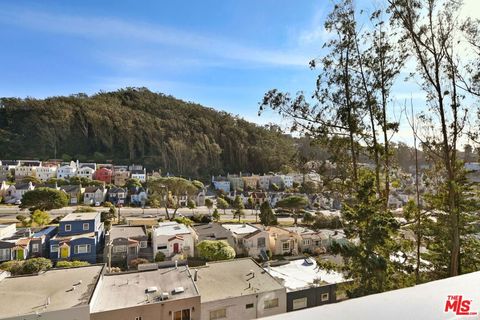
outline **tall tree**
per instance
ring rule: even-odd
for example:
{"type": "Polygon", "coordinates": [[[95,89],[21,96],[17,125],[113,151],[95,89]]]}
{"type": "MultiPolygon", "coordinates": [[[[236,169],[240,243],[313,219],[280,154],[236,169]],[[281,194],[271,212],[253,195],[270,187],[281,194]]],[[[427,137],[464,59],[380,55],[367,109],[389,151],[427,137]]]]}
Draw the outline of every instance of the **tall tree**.
{"type": "MultiPolygon", "coordinates": [[[[355,195],[355,201],[352,205],[345,204],[342,210],[342,215],[344,223],[344,230],[349,243],[345,245],[334,242],[331,247],[331,251],[336,254],[341,254],[344,260],[344,265],[337,268],[346,273],[348,278],[354,279],[352,285],[348,292],[349,296],[354,297],[381,292],[403,286],[399,281],[404,272],[396,272],[397,269],[390,256],[400,249],[395,238],[399,225],[390,211],[384,211],[383,201],[377,197],[375,190],[375,177],[368,171],[361,173],[358,190],[355,195]]],[[[318,261],[320,265],[332,269],[332,265],[326,265],[323,261],[318,261]]]]}
{"type": "Polygon", "coordinates": [[[275,214],[268,201],[266,201],[261,204],[260,209],[260,213],[259,215],[261,224],[266,226],[277,225],[277,218],[275,214]]]}
{"type": "Polygon", "coordinates": [[[238,194],[234,199],[232,206],[234,210],[234,212],[233,216],[236,217],[238,216],[238,220],[240,223],[241,219],[241,215],[242,217],[244,214],[243,210],[245,208],[242,200],[240,196],[238,194]]]}
{"type": "Polygon", "coordinates": [[[294,219],[294,224],[297,225],[298,215],[298,211],[301,209],[305,208],[308,204],[309,203],[307,198],[302,196],[289,196],[277,202],[276,205],[278,208],[282,208],[292,210],[292,214],[294,219]]]}
{"type": "Polygon", "coordinates": [[[180,200],[182,196],[191,196],[195,195],[198,189],[191,181],[181,178],[175,177],[169,177],[165,178],[161,178],[153,179],[149,181],[149,188],[153,195],[158,197],[163,200],[165,208],[167,219],[175,219],[177,211],[181,206],[180,204],[180,200]],[[168,210],[168,206],[174,209],[174,210],[171,216],[168,210]]]}
{"type": "Polygon", "coordinates": [[[41,187],[27,192],[23,195],[21,207],[24,208],[29,208],[32,210],[38,209],[43,211],[48,210],[56,209],[64,207],[68,205],[68,196],[65,192],[58,190],[50,188],[45,188],[41,187]]]}
{"type": "Polygon", "coordinates": [[[452,276],[458,275],[461,269],[460,261],[461,245],[460,231],[462,227],[459,208],[460,191],[462,187],[458,186],[457,146],[459,138],[464,134],[465,122],[468,112],[476,112],[472,109],[467,111],[461,104],[463,96],[460,92],[459,81],[459,76],[462,72],[460,60],[460,50],[464,52],[469,48],[458,46],[458,35],[462,30],[461,20],[458,15],[462,5],[454,1],[431,0],[425,2],[417,0],[389,0],[392,17],[392,21],[402,34],[402,44],[410,47],[417,66],[415,75],[421,82],[429,107],[429,113],[422,116],[424,126],[429,127],[433,133],[423,138],[423,144],[435,158],[442,162],[444,176],[447,189],[445,194],[446,202],[444,209],[449,218],[449,228],[450,242],[448,246],[450,253],[450,263],[448,267],[448,273],[452,276]],[[440,135],[435,134],[433,127],[440,127],[440,135]]]}

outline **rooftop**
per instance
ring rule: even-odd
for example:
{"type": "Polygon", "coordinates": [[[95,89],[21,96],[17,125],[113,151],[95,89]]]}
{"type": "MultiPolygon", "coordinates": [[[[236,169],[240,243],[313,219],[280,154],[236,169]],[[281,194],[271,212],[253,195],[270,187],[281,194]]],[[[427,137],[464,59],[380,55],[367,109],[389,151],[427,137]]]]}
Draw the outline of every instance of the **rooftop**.
{"type": "MultiPolygon", "coordinates": [[[[458,316],[452,311],[445,312],[446,301],[450,295],[461,295],[464,300],[471,300],[470,311],[477,312],[480,306],[480,301],[478,297],[478,289],[480,285],[480,272],[472,273],[431,282],[411,287],[344,301],[339,303],[326,305],[266,318],[272,320],[279,320],[300,319],[304,320],[317,319],[343,320],[348,319],[362,320],[379,319],[399,320],[408,319],[422,319],[426,320],[457,319],[464,317],[458,316]]],[[[468,315],[464,318],[476,318],[468,315]]]]}
{"type": "Polygon", "coordinates": [[[98,212],[85,212],[81,213],[71,213],[67,215],[61,220],[62,222],[67,221],[86,220],[91,220],[96,218],[96,217],[101,214],[98,212]]]}
{"type": "Polygon", "coordinates": [[[264,292],[285,289],[278,282],[265,271],[254,261],[250,258],[245,258],[226,261],[210,262],[205,266],[194,269],[198,271],[196,283],[201,295],[202,303],[205,302],[218,300],[264,292]]]}
{"type": "Polygon", "coordinates": [[[109,231],[110,237],[111,240],[117,238],[126,238],[144,236],[146,235],[145,229],[141,226],[130,226],[122,225],[118,226],[116,225],[111,227],[109,231]]]}
{"type": "Polygon", "coordinates": [[[233,233],[240,235],[249,234],[254,232],[258,230],[258,228],[249,224],[223,224],[222,226],[233,233]]]}
{"type": "Polygon", "coordinates": [[[180,224],[174,221],[170,222],[166,222],[160,223],[154,229],[155,236],[156,235],[173,235],[171,236],[178,234],[186,234],[191,232],[189,228],[183,224],[180,224]]]}
{"type": "Polygon", "coordinates": [[[270,275],[280,280],[287,289],[287,291],[294,291],[313,286],[315,282],[327,283],[328,284],[344,282],[345,280],[342,274],[333,271],[329,272],[317,268],[316,262],[310,265],[306,264],[304,259],[300,259],[292,261],[287,264],[273,267],[270,267],[270,275]]]}
{"type": "Polygon", "coordinates": [[[37,275],[33,275],[16,277],[9,277],[0,281],[0,296],[1,306],[0,319],[14,317],[31,314],[49,312],[57,310],[68,309],[76,306],[88,304],[92,295],[98,279],[103,270],[103,265],[91,265],[93,266],[65,269],[53,269],[37,275]]]}
{"type": "Polygon", "coordinates": [[[169,295],[168,300],[175,300],[193,297],[199,295],[188,268],[184,266],[177,269],[173,268],[144,271],[140,271],[120,274],[109,274],[104,276],[98,290],[98,296],[92,307],[92,313],[131,307],[159,301],[160,294],[167,291],[169,295]],[[184,291],[180,293],[173,293],[173,289],[183,287],[184,291]],[[146,294],[147,288],[154,288],[158,289],[154,292],[146,294]]]}
{"type": "Polygon", "coordinates": [[[197,234],[199,239],[199,241],[207,240],[211,240],[226,239],[231,235],[229,230],[225,229],[221,224],[215,223],[209,223],[207,224],[202,224],[194,225],[193,228],[197,234]]]}

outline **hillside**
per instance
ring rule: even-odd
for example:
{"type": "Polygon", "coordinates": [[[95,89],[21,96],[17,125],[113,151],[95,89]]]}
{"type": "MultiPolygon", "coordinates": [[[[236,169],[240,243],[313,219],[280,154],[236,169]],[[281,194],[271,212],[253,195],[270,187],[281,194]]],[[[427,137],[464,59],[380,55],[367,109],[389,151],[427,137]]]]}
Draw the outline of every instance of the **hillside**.
{"type": "Polygon", "coordinates": [[[261,127],[226,113],[192,103],[186,102],[142,88],[130,88],[112,92],[100,93],[90,96],[83,94],[38,99],[0,98],[0,158],[8,159],[29,158],[58,158],[102,161],[112,160],[116,163],[143,163],[150,169],[161,168],[163,172],[192,176],[201,176],[206,177],[212,174],[245,171],[261,173],[279,169],[282,164],[288,163],[295,151],[293,138],[283,134],[276,127],[261,127]]]}

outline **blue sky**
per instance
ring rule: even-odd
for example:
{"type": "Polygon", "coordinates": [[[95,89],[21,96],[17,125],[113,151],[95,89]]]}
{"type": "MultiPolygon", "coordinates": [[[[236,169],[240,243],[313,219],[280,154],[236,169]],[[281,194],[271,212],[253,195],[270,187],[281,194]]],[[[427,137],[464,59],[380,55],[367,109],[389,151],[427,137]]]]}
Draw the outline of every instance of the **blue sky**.
{"type": "Polygon", "coordinates": [[[2,64],[0,82],[0,96],[40,97],[85,92],[89,94],[102,90],[113,90],[128,86],[141,86],[240,115],[246,119],[262,123],[269,122],[269,117],[257,118],[258,103],[267,89],[276,88],[293,92],[313,89],[316,73],[308,69],[308,61],[317,55],[324,40],[323,21],[330,7],[330,1],[266,1],[156,1],[133,1],[44,1],[0,2],[0,36],[4,45],[0,53],[2,64]]]}
{"type": "MultiPolygon", "coordinates": [[[[294,93],[301,89],[309,93],[314,89],[316,73],[308,68],[308,61],[320,54],[322,44],[328,37],[322,25],[332,5],[331,0],[316,0],[288,1],[284,0],[150,1],[6,1],[0,0],[0,38],[2,42],[0,53],[0,96],[43,97],[84,92],[90,94],[103,90],[113,90],[129,86],[145,86],[151,89],[238,115],[256,123],[284,122],[272,112],[258,118],[258,104],[267,90],[275,88],[294,93]]],[[[395,89],[397,111],[390,114],[396,119],[399,115],[398,107],[411,96],[422,102],[417,86],[400,82],[395,89]]],[[[397,140],[409,139],[410,134],[404,124],[397,140]]],[[[367,10],[375,5],[366,0],[365,5],[367,10]]]]}

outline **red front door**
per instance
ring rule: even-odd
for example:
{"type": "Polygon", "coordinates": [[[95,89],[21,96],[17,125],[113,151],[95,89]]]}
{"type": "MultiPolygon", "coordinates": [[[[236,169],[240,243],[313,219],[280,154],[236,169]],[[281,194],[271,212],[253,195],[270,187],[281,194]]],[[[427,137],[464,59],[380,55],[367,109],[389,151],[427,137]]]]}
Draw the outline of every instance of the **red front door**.
{"type": "Polygon", "coordinates": [[[174,253],[179,253],[179,244],[178,243],[174,243],[173,245],[174,253]]]}

